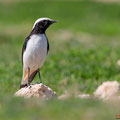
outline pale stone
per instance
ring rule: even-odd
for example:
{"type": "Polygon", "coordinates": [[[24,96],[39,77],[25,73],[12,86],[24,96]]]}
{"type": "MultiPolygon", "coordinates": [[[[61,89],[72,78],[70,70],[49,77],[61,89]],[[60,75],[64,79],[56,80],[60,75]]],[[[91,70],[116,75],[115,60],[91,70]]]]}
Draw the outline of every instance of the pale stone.
{"type": "Polygon", "coordinates": [[[118,60],[117,63],[118,66],[120,66],[120,60],[118,60]]]}
{"type": "Polygon", "coordinates": [[[84,99],[89,99],[90,97],[90,95],[88,94],[80,94],[75,97],[79,98],[84,99]]]}
{"type": "Polygon", "coordinates": [[[69,94],[64,94],[60,96],[59,95],[58,99],[63,100],[65,100],[71,97],[69,94]]]}
{"type": "Polygon", "coordinates": [[[26,87],[22,88],[16,92],[14,96],[20,96],[26,98],[37,97],[35,98],[47,99],[56,98],[57,97],[56,92],[55,93],[52,89],[45,85],[41,83],[40,84],[36,84],[29,86],[31,87],[26,87]]]}
{"type": "Polygon", "coordinates": [[[99,98],[102,99],[110,99],[119,95],[120,90],[119,86],[120,86],[118,82],[116,81],[106,81],[108,82],[103,82],[102,85],[100,85],[94,93],[94,96],[99,98]]]}
{"type": "Polygon", "coordinates": [[[89,99],[91,96],[88,94],[84,94],[76,93],[76,92],[71,94],[70,92],[65,92],[65,93],[58,97],[58,99],[63,100],[65,100],[73,97],[76,98],[85,99],[89,99]]]}

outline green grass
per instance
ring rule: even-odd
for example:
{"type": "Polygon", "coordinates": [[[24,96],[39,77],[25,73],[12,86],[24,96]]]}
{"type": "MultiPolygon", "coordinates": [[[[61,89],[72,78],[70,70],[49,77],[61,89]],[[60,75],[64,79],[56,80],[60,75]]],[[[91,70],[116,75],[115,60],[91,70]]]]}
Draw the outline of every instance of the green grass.
{"type": "Polygon", "coordinates": [[[93,120],[105,120],[107,119],[111,120],[115,119],[116,114],[119,114],[118,110],[114,105],[106,106],[105,102],[104,104],[99,101],[91,100],[83,100],[73,99],[65,101],[53,100],[46,103],[41,103],[41,101],[33,99],[31,100],[11,99],[13,100],[7,100],[7,105],[5,104],[2,105],[1,119],[10,120],[16,119],[17,118],[19,120],[27,120],[25,119],[34,120],[62,120],[74,120],[72,119],[78,120],[82,119],[83,120],[88,120],[86,119],[93,120]],[[13,107],[13,103],[14,101],[14,105],[13,107]],[[111,107],[113,108],[111,111],[111,107]],[[114,109],[116,110],[113,110],[114,109]]]}
{"type": "MultiPolygon", "coordinates": [[[[117,65],[117,61],[120,57],[120,3],[107,3],[89,2],[85,1],[81,2],[64,2],[56,1],[52,2],[48,1],[46,2],[35,0],[37,1],[32,1],[28,2],[11,2],[0,3],[0,120],[8,120],[20,119],[25,120],[27,119],[34,120],[42,119],[40,120],[73,120],[73,119],[77,120],[81,119],[82,120],[104,120],[108,119],[111,120],[115,119],[115,115],[119,113],[119,104],[106,104],[101,102],[97,100],[84,100],[72,99],[65,101],[53,100],[45,102],[40,101],[35,99],[30,100],[26,100],[18,98],[13,98],[13,95],[19,88],[22,76],[21,51],[22,45],[25,38],[31,30],[32,26],[34,22],[37,18],[46,16],[54,19],[59,20],[59,23],[55,24],[48,29],[47,34],[50,44],[50,50],[44,65],[41,69],[42,80],[44,84],[48,85],[60,95],[65,91],[71,89],[75,92],[76,88],[82,93],[87,93],[92,94],[99,85],[104,81],[111,81],[115,80],[120,81],[120,69],[117,65]]],[[[38,77],[37,75],[33,82],[35,83],[39,81],[38,77]]]]}

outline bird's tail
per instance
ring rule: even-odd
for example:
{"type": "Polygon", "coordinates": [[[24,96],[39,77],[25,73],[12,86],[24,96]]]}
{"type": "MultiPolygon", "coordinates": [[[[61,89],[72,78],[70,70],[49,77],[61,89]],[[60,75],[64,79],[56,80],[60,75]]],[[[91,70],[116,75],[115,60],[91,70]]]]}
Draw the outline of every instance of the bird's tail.
{"type": "MultiPolygon", "coordinates": [[[[22,81],[20,87],[20,89],[24,87],[28,86],[28,70],[23,70],[23,76],[22,81]]],[[[32,82],[38,71],[38,70],[34,71],[30,71],[29,75],[30,83],[32,82]]]]}

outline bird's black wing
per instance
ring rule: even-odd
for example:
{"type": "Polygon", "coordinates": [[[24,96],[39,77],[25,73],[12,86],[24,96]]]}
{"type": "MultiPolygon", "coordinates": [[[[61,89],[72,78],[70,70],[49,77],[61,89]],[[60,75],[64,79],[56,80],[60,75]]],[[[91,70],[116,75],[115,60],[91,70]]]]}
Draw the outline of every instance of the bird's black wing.
{"type": "Polygon", "coordinates": [[[48,55],[49,47],[49,42],[47,37],[47,53],[48,55]]]}
{"type": "Polygon", "coordinates": [[[29,36],[25,39],[22,49],[22,57],[21,55],[22,63],[22,67],[23,65],[23,56],[24,52],[26,49],[27,43],[30,38],[30,36],[29,36]]]}

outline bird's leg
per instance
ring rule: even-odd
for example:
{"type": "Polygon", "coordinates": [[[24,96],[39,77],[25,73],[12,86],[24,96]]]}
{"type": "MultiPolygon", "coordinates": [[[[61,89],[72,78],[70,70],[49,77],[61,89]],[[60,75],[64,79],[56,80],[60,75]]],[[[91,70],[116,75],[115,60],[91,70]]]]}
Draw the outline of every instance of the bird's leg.
{"type": "Polygon", "coordinates": [[[40,79],[40,83],[42,83],[41,78],[40,71],[38,71],[39,79],[40,79]]]}
{"type": "Polygon", "coordinates": [[[31,87],[30,84],[30,79],[29,75],[30,71],[30,68],[28,66],[28,86],[31,87]]]}

